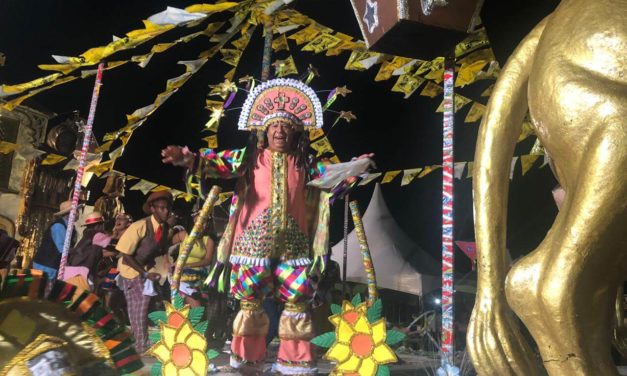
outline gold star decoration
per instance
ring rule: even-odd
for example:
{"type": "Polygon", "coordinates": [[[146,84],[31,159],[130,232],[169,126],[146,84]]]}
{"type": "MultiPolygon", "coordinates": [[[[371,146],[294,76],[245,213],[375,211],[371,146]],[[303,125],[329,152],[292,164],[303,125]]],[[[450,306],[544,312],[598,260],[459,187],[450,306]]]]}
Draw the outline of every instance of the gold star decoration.
{"type": "Polygon", "coordinates": [[[337,87],[336,89],[336,93],[341,96],[346,97],[346,95],[352,92],[352,91],[345,86],[341,86],[343,87],[337,87]]]}
{"type": "Polygon", "coordinates": [[[350,123],[351,121],[357,119],[357,117],[351,112],[353,111],[340,111],[340,113],[339,118],[343,119],[350,123]]]}
{"type": "Polygon", "coordinates": [[[217,95],[223,98],[224,99],[226,99],[230,92],[237,92],[237,86],[232,82],[228,79],[224,79],[226,80],[220,83],[221,84],[214,85],[210,85],[208,86],[212,89],[209,94],[210,95],[217,95]]]}

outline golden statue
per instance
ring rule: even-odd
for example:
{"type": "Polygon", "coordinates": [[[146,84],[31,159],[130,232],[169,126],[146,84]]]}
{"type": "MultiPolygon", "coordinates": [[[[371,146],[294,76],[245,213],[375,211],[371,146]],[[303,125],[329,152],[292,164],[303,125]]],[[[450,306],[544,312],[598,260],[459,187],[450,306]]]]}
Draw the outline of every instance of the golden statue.
{"type": "Polygon", "coordinates": [[[627,1],[596,0],[563,0],[553,13],[539,23],[521,43],[506,64],[496,85],[481,125],[477,148],[473,181],[476,237],[478,248],[478,284],[477,297],[468,332],[468,348],[476,370],[482,375],[531,375],[544,374],[543,366],[550,375],[618,375],[610,354],[613,331],[614,304],[618,289],[627,275],[627,185],[625,181],[627,169],[627,1]],[[515,264],[508,272],[505,260],[508,179],[511,160],[523,119],[528,109],[536,132],[552,161],[556,177],[566,192],[563,205],[550,230],[538,248],[515,264]],[[541,360],[537,357],[521,331],[510,307],[528,328],[539,349],[541,360]]]}

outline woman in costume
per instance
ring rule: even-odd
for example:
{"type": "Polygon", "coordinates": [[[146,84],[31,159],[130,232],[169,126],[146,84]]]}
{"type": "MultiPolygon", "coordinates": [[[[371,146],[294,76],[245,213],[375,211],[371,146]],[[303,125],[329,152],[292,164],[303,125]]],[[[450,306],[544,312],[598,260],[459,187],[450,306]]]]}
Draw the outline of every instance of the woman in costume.
{"type": "Polygon", "coordinates": [[[243,370],[260,370],[266,355],[266,334],[268,330],[268,318],[261,307],[263,298],[275,298],[285,303],[279,324],[280,345],[275,369],[285,375],[305,375],[316,374],[315,359],[310,342],[314,335],[308,304],[313,294],[309,274],[313,265],[323,266],[328,247],[329,194],[308,186],[308,182],[320,176],[324,171],[324,164],[309,155],[309,139],[308,130],[322,127],[322,106],[314,91],[303,83],[290,79],[276,79],[261,84],[251,91],[244,104],[238,123],[239,129],[252,131],[247,148],[219,152],[209,149],[202,149],[196,154],[183,147],[169,146],[162,151],[163,162],[186,167],[202,177],[217,178],[239,178],[237,191],[233,198],[229,222],[219,245],[217,262],[209,278],[211,283],[222,284],[226,273],[225,265],[232,264],[230,276],[231,294],[241,302],[241,309],[234,321],[232,347],[231,366],[243,370]]]}

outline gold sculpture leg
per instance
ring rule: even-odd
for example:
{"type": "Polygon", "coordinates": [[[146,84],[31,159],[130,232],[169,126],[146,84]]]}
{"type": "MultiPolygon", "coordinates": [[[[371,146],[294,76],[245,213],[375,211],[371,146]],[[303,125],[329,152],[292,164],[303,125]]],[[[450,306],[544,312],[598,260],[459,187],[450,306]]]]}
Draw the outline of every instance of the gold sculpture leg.
{"type": "Polygon", "coordinates": [[[495,88],[480,129],[473,185],[476,217],[475,226],[478,249],[478,294],[468,333],[468,347],[475,367],[481,375],[530,375],[542,372],[532,350],[521,335],[510,306],[527,326],[539,349],[542,363],[550,375],[616,375],[617,371],[610,355],[616,292],[627,272],[627,237],[624,230],[627,223],[627,188],[625,184],[627,156],[627,132],[625,127],[627,116],[627,25],[624,21],[627,8],[626,2],[564,0],[552,14],[532,31],[510,58],[495,88]],[[504,259],[509,167],[520,125],[528,107],[538,136],[554,161],[557,178],[566,191],[564,203],[550,231],[537,249],[514,265],[508,275],[504,259]]]}

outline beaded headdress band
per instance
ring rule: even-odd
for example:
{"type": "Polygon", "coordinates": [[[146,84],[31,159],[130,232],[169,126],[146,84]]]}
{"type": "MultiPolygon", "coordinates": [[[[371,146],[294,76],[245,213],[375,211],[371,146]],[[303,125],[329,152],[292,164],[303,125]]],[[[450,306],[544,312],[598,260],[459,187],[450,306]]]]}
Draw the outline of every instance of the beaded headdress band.
{"type": "Polygon", "coordinates": [[[322,107],[319,99],[312,88],[297,80],[280,78],[268,81],[254,88],[250,93],[244,103],[238,123],[238,129],[243,130],[264,130],[274,119],[283,119],[287,120],[299,128],[310,129],[323,127],[322,107]]]}

